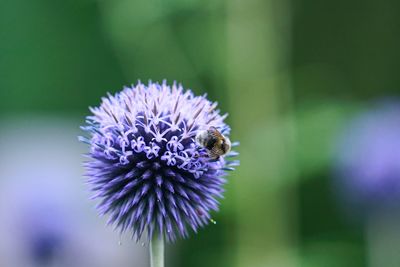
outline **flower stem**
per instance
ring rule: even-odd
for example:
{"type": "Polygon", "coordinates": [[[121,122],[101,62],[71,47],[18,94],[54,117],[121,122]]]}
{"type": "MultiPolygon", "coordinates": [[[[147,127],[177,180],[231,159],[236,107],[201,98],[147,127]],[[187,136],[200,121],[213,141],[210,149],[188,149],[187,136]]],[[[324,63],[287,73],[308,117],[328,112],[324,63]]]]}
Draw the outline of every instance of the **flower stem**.
{"type": "Polygon", "coordinates": [[[164,241],[163,236],[161,233],[159,236],[155,235],[150,242],[150,259],[151,267],[164,267],[164,241]]]}

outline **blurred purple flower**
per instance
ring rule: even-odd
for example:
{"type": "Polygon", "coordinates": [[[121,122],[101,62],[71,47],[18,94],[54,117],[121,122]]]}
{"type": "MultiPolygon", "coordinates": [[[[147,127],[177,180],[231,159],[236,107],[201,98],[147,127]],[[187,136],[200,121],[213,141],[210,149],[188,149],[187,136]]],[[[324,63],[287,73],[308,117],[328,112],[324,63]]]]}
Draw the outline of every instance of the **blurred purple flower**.
{"type": "Polygon", "coordinates": [[[349,125],[344,130],[338,143],[336,154],[336,166],[335,170],[337,179],[337,184],[339,189],[342,193],[346,202],[350,203],[352,207],[357,207],[359,212],[371,212],[384,209],[400,208],[400,104],[391,102],[382,102],[375,106],[375,107],[351,120],[349,125]]]}
{"type": "Polygon", "coordinates": [[[167,237],[167,241],[173,241],[178,237],[188,237],[188,225],[196,232],[201,227],[209,223],[210,219],[209,211],[218,209],[218,198],[222,198],[225,173],[239,162],[226,160],[238,153],[232,152],[225,158],[221,157],[217,160],[210,160],[205,150],[197,145],[194,140],[197,131],[213,126],[220,130],[225,135],[229,135],[230,128],[224,123],[225,116],[221,116],[216,108],[217,104],[207,100],[205,96],[194,96],[190,90],[184,91],[182,87],[175,84],[170,87],[165,82],[161,84],[149,82],[147,86],[139,82],[136,86],[124,88],[122,92],[103,98],[100,107],[90,108],[93,115],[87,117],[87,126],[81,128],[90,134],[90,138],[80,137],[81,141],[90,144],[90,161],[85,164],[91,188],[95,193],[94,198],[100,198],[98,209],[102,215],[109,214],[108,223],[113,224],[123,232],[130,229],[138,241],[146,228],[149,240],[156,232],[167,237]]]}
{"type": "Polygon", "coordinates": [[[36,199],[32,199],[30,203],[26,203],[27,208],[31,209],[24,211],[21,219],[22,229],[22,236],[26,238],[25,244],[29,252],[33,262],[40,266],[50,266],[52,262],[61,258],[63,253],[70,244],[68,244],[70,236],[65,216],[65,211],[57,209],[59,205],[52,205],[48,199],[41,199],[38,196],[36,199]]]}

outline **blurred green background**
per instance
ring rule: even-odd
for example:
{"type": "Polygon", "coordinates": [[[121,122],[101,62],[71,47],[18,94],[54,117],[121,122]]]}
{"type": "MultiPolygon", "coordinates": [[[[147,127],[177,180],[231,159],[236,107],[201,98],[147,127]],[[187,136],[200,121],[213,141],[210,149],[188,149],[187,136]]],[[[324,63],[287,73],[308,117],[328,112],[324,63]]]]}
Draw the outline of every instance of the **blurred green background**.
{"type": "Polygon", "coordinates": [[[0,0],[0,131],[4,131],[10,121],[50,118],[54,121],[68,121],[73,133],[70,137],[75,143],[79,128],[88,112],[88,106],[96,106],[106,92],[114,93],[124,86],[140,81],[178,81],[198,94],[207,92],[210,99],[219,103],[221,110],[230,114],[227,120],[232,127],[232,140],[240,140],[241,166],[230,176],[220,213],[214,215],[217,224],[208,226],[198,234],[169,247],[168,266],[260,267],[273,266],[335,267],[368,265],[369,253],[363,227],[350,222],[339,206],[330,182],[333,145],[337,134],[351,116],[368,106],[369,101],[380,98],[398,96],[400,92],[400,51],[400,2],[392,0],[381,1],[255,0],[156,0],[142,1],[120,0],[109,1],[103,0],[0,0]]]}

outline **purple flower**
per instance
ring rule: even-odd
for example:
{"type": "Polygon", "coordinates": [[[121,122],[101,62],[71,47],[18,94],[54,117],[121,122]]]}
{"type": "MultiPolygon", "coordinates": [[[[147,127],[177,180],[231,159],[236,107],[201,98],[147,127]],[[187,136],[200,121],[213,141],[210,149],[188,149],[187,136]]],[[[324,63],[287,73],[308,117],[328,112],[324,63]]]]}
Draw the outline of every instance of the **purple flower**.
{"type": "Polygon", "coordinates": [[[392,102],[390,103],[384,102],[365,112],[353,119],[343,132],[337,146],[335,175],[336,174],[338,187],[342,193],[346,202],[350,203],[352,207],[356,207],[358,212],[368,212],[381,210],[382,208],[387,209],[398,208],[400,201],[400,105],[392,102]]]}
{"type": "Polygon", "coordinates": [[[213,161],[207,156],[207,152],[196,143],[194,139],[197,132],[214,125],[223,135],[229,136],[230,128],[224,122],[226,115],[221,116],[216,108],[217,104],[207,100],[205,96],[195,96],[190,90],[184,91],[181,85],[168,85],[149,82],[147,86],[139,82],[136,86],[124,88],[122,92],[103,98],[100,107],[90,108],[93,115],[86,118],[87,126],[81,127],[90,134],[90,138],[80,137],[80,140],[90,145],[90,161],[85,164],[91,188],[95,193],[93,197],[101,200],[98,206],[101,215],[109,214],[108,223],[113,224],[122,231],[132,231],[132,236],[139,240],[146,229],[149,240],[156,233],[166,236],[167,240],[173,242],[178,237],[187,237],[189,226],[194,232],[210,222],[210,211],[218,209],[218,198],[223,198],[223,187],[227,170],[231,170],[239,162],[227,160],[237,152],[231,152],[226,156],[213,161]]]}

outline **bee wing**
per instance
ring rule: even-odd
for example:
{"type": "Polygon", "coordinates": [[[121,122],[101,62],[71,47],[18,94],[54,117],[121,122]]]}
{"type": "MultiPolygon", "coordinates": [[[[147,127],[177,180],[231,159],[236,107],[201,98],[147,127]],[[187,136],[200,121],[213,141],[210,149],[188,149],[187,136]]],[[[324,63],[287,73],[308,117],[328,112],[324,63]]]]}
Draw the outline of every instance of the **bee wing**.
{"type": "Polygon", "coordinates": [[[215,138],[220,139],[224,139],[224,136],[213,126],[212,125],[209,129],[209,133],[215,138]]]}
{"type": "Polygon", "coordinates": [[[210,158],[214,159],[218,159],[220,156],[224,154],[221,148],[219,147],[215,146],[210,150],[208,152],[208,156],[209,154],[210,158]]]}

